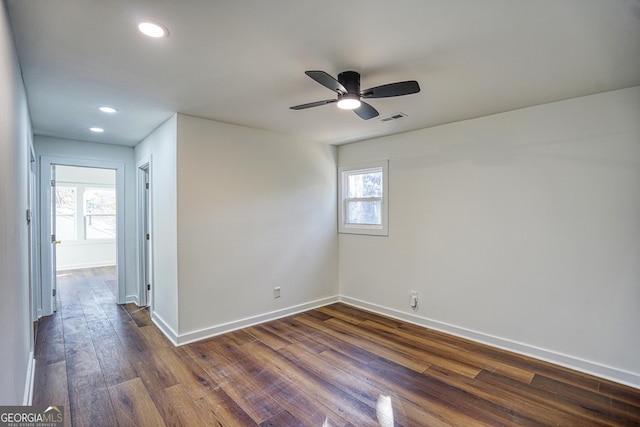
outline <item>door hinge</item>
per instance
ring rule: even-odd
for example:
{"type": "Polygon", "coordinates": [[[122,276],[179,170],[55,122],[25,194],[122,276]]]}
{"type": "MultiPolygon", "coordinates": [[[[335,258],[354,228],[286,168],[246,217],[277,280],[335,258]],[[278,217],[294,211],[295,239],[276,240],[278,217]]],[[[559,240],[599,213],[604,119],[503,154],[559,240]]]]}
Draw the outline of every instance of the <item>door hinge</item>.
{"type": "Polygon", "coordinates": [[[51,180],[51,187],[55,187],[56,186],[56,182],[55,180],[51,180]]]}
{"type": "Polygon", "coordinates": [[[148,291],[151,290],[151,285],[149,284],[147,284],[147,289],[148,291]]]}
{"type": "Polygon", "coordinates": [[[148,189],[149,189],[149,183],[145,183],[145,188],[148,189]]]}
{"type": "Polygon", "coordinates": [[[56,242],[56,238],[55,234],[52,234],[51,237],[51,243],[55,243],[56,242]]]}
{"type": "Polygon", "coordinates": [[[145,235],[146,239],[146,240],[150,240],[150,234],[148,233],[145,235]]]}
{"type": "Polygon", "coordinates": [[[53,289],[52,292],[52,296],[55,297],[56,297],[56,289],[53,289]]]}

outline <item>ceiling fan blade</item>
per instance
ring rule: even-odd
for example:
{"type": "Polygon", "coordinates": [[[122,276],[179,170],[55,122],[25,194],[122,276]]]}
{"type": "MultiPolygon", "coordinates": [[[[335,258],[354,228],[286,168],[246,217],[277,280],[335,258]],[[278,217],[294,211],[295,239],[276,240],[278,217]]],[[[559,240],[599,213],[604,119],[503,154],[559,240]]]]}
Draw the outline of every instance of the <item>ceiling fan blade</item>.
{"type": "Polygon", "coordinates": [[[379,115],[378,111],[373,107],[367,103],[361,101],[361,106],[353,110],[359,117],[365,120],[368,120],[379,115]]]}
{"type": "Polygon", "coordinates": [[[337,102],[337,99],[328,99],[330,100],[326,100],[309,103],[290,107],[290,109],[296,110],[300,110],[328,104],[332,103],[337,102]]]}
{"type": "Polygon", "coordinates": [[[327,73],[323,71],[305,71],[306,76],[307,75],[322,85],[339,94],[347,93],[347,89],[337,80],[327,73]]]}
{"type": "Polygon", "coordinates": [[[404,81],[402,82],[393,83],[375,87],[361,91],[361,98],[379,98],[400,96],[417,93],[421,90],[417,81],[404,81]]]}

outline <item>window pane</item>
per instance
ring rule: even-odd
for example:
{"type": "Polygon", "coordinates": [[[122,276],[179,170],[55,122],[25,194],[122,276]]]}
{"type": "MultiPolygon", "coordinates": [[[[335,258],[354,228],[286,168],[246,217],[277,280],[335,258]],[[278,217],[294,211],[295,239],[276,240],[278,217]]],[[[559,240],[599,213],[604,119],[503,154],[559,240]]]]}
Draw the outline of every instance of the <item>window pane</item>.
{"type": "Polygon", "coordinates": [[[382,170],[376,170],[363,173],[351,174],[347,176],[347,198],[382,197],[382,170]]]}
{"type": "Polygon", "coordinates": [[[346,223],[351,224],[374,225],[381,225],[381,203],[380,199],[375,201],[347,201],[346,210],[346,223]]]}
{"type": "Polygon", "coordinates": [[[84,193],[85,227],[85,239],[107,239],[116,237],[116,196],[115,189],[105,189],[87,188],[84,193]]]}
{"type": "Polygon", "coordinates": [[[115,189],[103,189],[87,188],[84,193],[85,209],[85,215],[98,214],[109,214],[114,215],[116,211],[116,206],[115,189]]]}
{"type": "Polygon", "coordinates": [[[77,226],[76,219],[77,195],[75,187],[61,186],[56,186],[56,210],[55,214],[56,218],[56,238],[59,240],[77,240],[77,226]]]}
{"type": "Polygon", "coordinates": [[[96,215],[86,215],[86,222],[85,227],[87,240],[92,239],[111,239],[116,237],[116,215],[106,215],[98,214],[96,215]]]}

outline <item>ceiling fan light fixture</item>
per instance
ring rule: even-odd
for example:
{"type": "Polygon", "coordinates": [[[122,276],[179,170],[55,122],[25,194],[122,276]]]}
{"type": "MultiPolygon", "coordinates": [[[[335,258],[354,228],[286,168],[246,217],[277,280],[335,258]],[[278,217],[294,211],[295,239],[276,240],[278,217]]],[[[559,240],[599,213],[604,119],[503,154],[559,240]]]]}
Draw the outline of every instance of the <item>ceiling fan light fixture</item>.
{"type": "Polygon", "coordinates": [[[353,110],[358,108],[361,106],[361,102],[358,96],[354,94],[345,94],[338,100],[337,105],[339,108],[347,110],[353,110]]]}

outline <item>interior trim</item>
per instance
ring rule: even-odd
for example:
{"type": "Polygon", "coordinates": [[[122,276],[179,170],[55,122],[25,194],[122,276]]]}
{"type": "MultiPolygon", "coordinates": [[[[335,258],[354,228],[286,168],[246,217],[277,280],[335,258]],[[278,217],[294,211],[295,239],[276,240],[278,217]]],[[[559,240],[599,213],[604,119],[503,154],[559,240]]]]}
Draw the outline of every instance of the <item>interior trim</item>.
{"type": "Polygon", "coordinates": [[[301,304],[267,313],[238,320],[183,334],[177,336],[176,341],[171,341],[178,346],[194,342],[236,330],[289,316],[323,306],[335,303],[339,301],[339,296],[336,296],[324,298],[307,303],[301,304]]]}
{"type": "Polygon", "coordinates": [[[34,353],[33,351],[29,353],[28,363],[28,367],[26,375],[25,386],[22,406],[31,406],[33,400],[35,376],[35,370],[36,360],[34,357],[34,353]]]}

